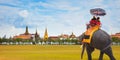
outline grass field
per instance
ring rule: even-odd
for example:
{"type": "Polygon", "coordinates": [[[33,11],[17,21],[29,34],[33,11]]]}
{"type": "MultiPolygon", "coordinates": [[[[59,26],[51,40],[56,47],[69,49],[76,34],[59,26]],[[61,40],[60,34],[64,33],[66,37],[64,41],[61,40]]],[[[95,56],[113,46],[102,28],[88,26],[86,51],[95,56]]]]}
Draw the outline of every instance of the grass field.
{"type": "MultiPolygon", "coordinates": [[[[80,57],[81,49],[80,45],[0,45],[0,60],[80,60],[80,57]]],[[[120,60],[120,46],[112,46],[114,55],[116,59],[116,60],[120,60]]],[[[93,56],[93,60],[98,60],[99,54],[99,50],[95,50],[92,55],[93,56]]],[[[83,60],[87,60],[87,56],[86,52],[85,52],[83,60]]],[[[104,59],[102,60],[109,60],[108,56],[106,55],[104,55],[104,59]]]]}

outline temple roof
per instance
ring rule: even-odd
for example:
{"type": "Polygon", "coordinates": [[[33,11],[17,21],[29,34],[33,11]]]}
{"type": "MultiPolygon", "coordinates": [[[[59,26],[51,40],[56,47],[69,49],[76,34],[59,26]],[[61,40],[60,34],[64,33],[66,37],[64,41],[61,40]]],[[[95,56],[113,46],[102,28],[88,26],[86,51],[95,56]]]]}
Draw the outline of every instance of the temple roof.
{"type": "Polygon", "coordinates": [[[76,37],[73,32],[72,33],[69,37],[71,38],[75,38],[76,37]]]}

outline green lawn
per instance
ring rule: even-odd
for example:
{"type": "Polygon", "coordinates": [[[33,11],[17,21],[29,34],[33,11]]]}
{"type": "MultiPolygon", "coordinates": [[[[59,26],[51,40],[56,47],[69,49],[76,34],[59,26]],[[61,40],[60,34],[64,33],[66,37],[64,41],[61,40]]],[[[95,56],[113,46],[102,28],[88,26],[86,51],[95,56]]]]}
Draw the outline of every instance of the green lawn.
{"type": "MultiPolygon", "coordinates": [[[[81,49],[80,45],[0,45],[0,60],[80,60],[80,57],[81,49]]],[[[116,60],[120,59],[120,46],[112,46],[114,55],[116,59],[116,60]]],[[[99,50],[95,50],[92,55],[93,56],[93,60],[98,60],[99,54],[99,50]]],[[[83,60],[87,60],[87,58],[86,51],[83,58],[83,60]]],[[[104,55],[104,60],[109,60],[108,56],[106,55],[104,55]]]]}

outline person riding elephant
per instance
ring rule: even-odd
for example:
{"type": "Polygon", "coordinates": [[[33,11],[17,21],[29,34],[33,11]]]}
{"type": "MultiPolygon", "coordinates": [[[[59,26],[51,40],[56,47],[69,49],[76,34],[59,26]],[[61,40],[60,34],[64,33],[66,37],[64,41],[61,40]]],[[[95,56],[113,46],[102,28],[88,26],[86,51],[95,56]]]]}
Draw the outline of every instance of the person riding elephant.
{"type": "Polygon", "coordinates": [[[99,20],[101,18],[97,17],[97,19],[94,15],[93,17],[89,22],[89,24],[87,24],[87,30],[85,32],[85,39],[81,42],[85,42],[90,43],[91,41],[91,40],[93,33],[99,29],[100,29],[100,26],[101,24],[99,20]]]}
{"type": "Polygon", "coordinates": [[[100,17],[97,17],[97,23],[96,24],[101,27],[100,17]]]}
{"type": "Polygon", "coordinates": [[[95,48],[101,51],[100,52],[99,60],[103,60],[103,54],[105,54],[109,56],[110,60],[116,60],[114,56],[113,57],[112,47],[111,49],[112,40],[109,34],[104,31],[101,29],[100,30],[101,23],[99,19],[101,18],[97,17],[97,19],[94,15],[93,17],[87,26],[87,28],[86,32],[83,33],[79,38],[79,39],[83,44],[82,52],[81,55],[81,59],[82,59],[85,48],[86,48],[86,51],[88,56],[88,60],[92,60],[92,56],[91,55],[95,48]]]}
{"type": "Polygon", "coordinates": [[[101,26],[100,17],[97,17],[97,19],[94,15],[93,18],[90,20],[89,25],[92,27],[96,26],[96,25],[100,27],[101,26]]]}

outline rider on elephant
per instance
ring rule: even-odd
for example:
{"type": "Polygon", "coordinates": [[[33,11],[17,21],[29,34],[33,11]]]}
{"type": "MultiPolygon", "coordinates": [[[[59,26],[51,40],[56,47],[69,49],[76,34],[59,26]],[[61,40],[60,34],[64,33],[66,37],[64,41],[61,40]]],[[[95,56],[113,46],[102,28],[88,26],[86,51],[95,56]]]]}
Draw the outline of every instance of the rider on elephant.
{"type": "Polygon", "coordinates": [[[93,27],[97,25],[99,28],[101,26],[100,17],[97,17],[97,19],[94,15],[93,17],[89,23],[90,26],[93,27]]]}
{"type": "Polygon", "coordinates": [[[97,19],[94,15],[93,17],[90,21],[88,25],[87,23],[87,29],[85,33],[85,37],[83,41],[81,42],[90,43],[91,41],[91,40],[93,33],[99,29],[100,29],[101,23],[99,19],[101,18],[97,17],[97,19]]]}

